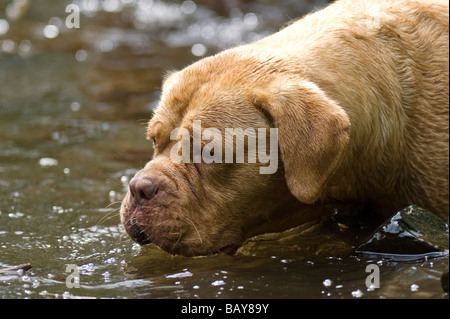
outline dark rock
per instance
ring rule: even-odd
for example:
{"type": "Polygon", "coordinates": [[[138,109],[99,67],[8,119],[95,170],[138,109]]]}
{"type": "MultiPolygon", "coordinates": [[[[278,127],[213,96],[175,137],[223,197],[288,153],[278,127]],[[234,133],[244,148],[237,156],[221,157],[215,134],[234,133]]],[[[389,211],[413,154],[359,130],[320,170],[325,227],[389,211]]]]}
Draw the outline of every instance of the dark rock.
{"type": "Polygon", "coordinates": [[[368,241],[358,247],[355,251],[365,254],[400,260],[419,260],[431,257],[436,257],[448,255],[449,241],[449,235],[448,222],[427,211],[415,205],[412,205],[400,211],[376,229],[368,241]]]}

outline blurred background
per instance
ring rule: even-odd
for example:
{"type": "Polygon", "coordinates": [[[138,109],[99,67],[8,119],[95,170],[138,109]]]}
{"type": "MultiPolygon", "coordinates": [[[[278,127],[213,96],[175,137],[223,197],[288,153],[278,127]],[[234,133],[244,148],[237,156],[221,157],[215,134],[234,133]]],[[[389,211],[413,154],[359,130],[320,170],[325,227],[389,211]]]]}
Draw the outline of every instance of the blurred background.
{"type": "MultiPolygon", "coordinates": [[[[165,71],[182,68],[199,59],[237,45],[257,40],[280,29],[283,25],[327,4],[326,0],[221,0],[170,1],[154,0],[0,0],[0,269],[29,262],[32,267],[29,271],[0,272],[0,298],[146,297],[175,298],[179,297],[282,298],[351,298],[389,296],[441,297],[440,274],[436,273],[433,281],[420,282],[434,274],[430,266],[416,278],[421,286],[399,291],[385,286],[383,291],[367,291],[364,283],[366,262],[352,256],[346,259],[328,256],[324,248],[337,250],[350,244],[338,240],[334,246],[320,232],[310,233],[308,241],[322,245],[325,252],[319,260],[315,252],[321,247],[314,247],[297,259],[277,247],[279,253],[267,252],[257,256],[214,256],[197,259],[171,256],[154,247],[142,249],[131,241],[120,226],[118,210],[129,180],[152,156],[151,143],[145,140],[146,124],[159,99],[161,80],[165,71]],[[81,289],[69,289],[65,284],[67,263],[78,265],[81,271],[81,289]],[[79,27],[75,27],[78,13],[73,8],[79,9],[79,27]]],[[[411,277],[411,267],[386,264],[387,276],[401,279],[399,272],[411,277]]],[[[331,225],[331,231],[343,232],[331,225]]]]}

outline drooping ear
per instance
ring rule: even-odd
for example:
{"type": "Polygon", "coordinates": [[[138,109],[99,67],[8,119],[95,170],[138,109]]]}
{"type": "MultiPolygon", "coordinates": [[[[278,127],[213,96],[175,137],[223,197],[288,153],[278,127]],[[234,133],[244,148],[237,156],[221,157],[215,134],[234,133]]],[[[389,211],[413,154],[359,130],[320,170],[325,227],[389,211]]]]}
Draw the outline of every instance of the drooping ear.
{"type": "Polygon", "coordinates": [[[268,89],[262,90],[256,94],[254,101],[255,106],[271,116],[275,126],[278,130],[278,141],[285,172],[285,177],[290,191],[301,202],[311,204],[317,200],[326,182],[335,171],[339,165],[347,147],[350,135],[350,121],[346,113],[337,103],[332,100],[314,83],[307,81],[296,82],[288,81],[278,81],[270,84],[268,89]]]}

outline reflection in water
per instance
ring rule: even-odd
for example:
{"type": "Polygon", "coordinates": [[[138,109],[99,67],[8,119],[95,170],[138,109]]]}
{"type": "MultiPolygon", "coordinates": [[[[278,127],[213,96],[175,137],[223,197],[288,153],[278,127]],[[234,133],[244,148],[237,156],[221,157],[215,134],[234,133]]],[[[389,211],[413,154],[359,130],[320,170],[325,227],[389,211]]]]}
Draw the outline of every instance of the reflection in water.
{"type": "Polygon", "coordinates": [[[0,0],[0,269],[30,262],[32,267],[29,271],[0,272],[0,298],[140,297],[145,298],[323,298],[443,297],[439,277],[449,262],[444,258],[409,264],[361,257],[354,254],[355,244],[379,224],[355,218],[329,219],[300,227],[297,235],[281,241],[280,233],[249,240],[234,257],[223,255],[193,258],[170,255],[151,245],[141,248],[130,241],[119,224],[118,209],[129,180],[151,157],[151,146],[145,139],[145,125],[158,99],[162,75],[168,70],[181,68],[198,59],[232,46],[254,41],[277,30],[287,22],[323,4],[327,1],[232,1],[236,6],[229,6],[227,1],[89,0],[59,1],[0,0]],[[381,288],[371,290],[365,286],[367,263],[380,266],[381,288]],[[79,266],[81,288],[69,289],[65,284],[67,263],[79,266]],[[80,28],[68,28],[66,6],[73,3],[81,9],[80,28]]]}

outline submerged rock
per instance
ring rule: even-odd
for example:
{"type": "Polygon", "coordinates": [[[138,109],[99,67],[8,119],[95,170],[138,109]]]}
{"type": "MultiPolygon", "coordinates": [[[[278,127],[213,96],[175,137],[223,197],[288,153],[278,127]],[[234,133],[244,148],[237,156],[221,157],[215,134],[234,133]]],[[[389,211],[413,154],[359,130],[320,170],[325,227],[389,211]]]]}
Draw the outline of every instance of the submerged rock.
{"type": "Polygon", "coordinates": [[[276,256],[286,258],[298,259],[322,257],[344,257],[353,254],[355,246],[361,242],[360,238],[366,238],[379,223],[374,224],[373,216],[368,214],[364,211],[336,211],[335,214],[323,217],[317,220],[297,226],[282,232],[274,233],[268,233],[256,236],[246,240],[238,250],[237,255],[264,257],[276,256]]]}
{"type": "Polygon", "coordinates": [[[418,260],[430,257],[448,256],[449,242],[449,233],[448,222],[438,217],[430,212],[415,205],[412,205],[400,211],[376,229],[368,241],[358,247],[355,251],[365,254],[394,259],[399,260],[418,260]]]}

